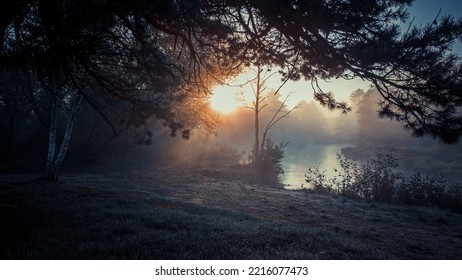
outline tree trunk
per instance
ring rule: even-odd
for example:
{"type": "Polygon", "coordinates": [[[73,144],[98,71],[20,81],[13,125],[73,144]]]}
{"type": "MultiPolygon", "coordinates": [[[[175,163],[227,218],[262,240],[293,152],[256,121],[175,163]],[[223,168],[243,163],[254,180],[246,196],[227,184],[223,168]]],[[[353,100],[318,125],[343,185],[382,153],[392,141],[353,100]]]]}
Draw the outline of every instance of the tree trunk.
{"type": "Polygon", "coordinates": [[[49,139],[49,143],[47,159],[45,167],[45,171],[43,177],[44,179],[55,180],[56,180],[56,176],[54,175],[52,171],[54,163],[56,148],[56,141],[57,119],[57,97],[54,96],[52,102],[50,122],[49,139]]]}
{"type": "Polygon", "coordinates": [[[265,148],[265,144],[267,135],[267,132],[269,131],[265,130],[262,136],[260,150],[260,152],[263,152],[265,148]]]}
{"type": "Polygon", "coordinates": [[[259,125],[259,119],[260,105],[261,85],[260,77],[261,72],[261,68],[260,64],[257,64],[257,82],[255,94],[255,107],[254,105],[255,115],[255,160],[259,160],[260,156],[260,152],[259,125]]]}
{"type": "Polygon", "coordinates": [[[259,147],[260,149],[259,132],[259,120],[258,111],[255,111],[255,155],[257,159],[258,158],[260,153],[259,147]]]}
{"type": "Polygon", "coordinates": [[[76,114],[83,98],[83,97],[84,96],[80,95],[77,101],[72,110],[70,118],[67,125],[63,140],[58,154],[53,167],[54,171],[55,174],[57,170],[61,165],[67,152],[75,121],[76,114]]]}
{"type": "Polygon", "coordinates": [[[52,115],[50,125],[49,148],[48,156],[44,174],[43,178],[49,180],[58,180],[57,172],[62,164],[67,151],[72,133],[73,128],[75,121],[76,113],[84,96],[80,95],[77,101],[72,110],[60,148],[58,153],[55,158],[56,148],[56,135],[57,119],[56,115],[57,105],[57,99],[55,96],[52,108],[52,115]]]}

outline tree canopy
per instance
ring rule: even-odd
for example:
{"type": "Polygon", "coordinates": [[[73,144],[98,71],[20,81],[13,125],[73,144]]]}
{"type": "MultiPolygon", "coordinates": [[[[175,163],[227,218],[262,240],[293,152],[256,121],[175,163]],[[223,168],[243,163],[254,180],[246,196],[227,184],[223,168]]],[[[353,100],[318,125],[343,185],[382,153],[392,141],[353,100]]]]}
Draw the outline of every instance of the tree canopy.
{"type": "Polygon", "coordinates": [[[291,74],[290,78],[295,80],[301,77],[312,81],[316,99],[330,108],[347,109],[346,104],[334,102],[332,94],[323,92],[317,83],[318,79],[342,78],[349,79],[357,77],[372,82],[383,98],[379,112],[380,116],[392,118],[402,123],[417,136],[430,135],[444,142],[452,143],[458,141],[462,128],[462,120],[460,115],[462,70],[460,57],[450,53],[452,45],[462,38],[462,20],[451,17],[438,17],[426,26],[413,26],[405,7],[413,1],[399,0],[393,1],[361,1],[357,0],[345,1],[232,1],[241,4],[235,13],[241,15],[236,17],[252,42],[259,51],[271,54],[274,46],[286,46],[269,60],[282,66],[290,62],[296,66],[296,71],[291,74]],[[257,21],[261,25],[256,32],[252,27],[257,21]]]}
{"type": "Polygon", "coordinates": [[[151,113],[164,120],[174,130],[187,129],[175,117],[170,104],[191,91],[205,91],[212,86],[257,60],[263,64],[281,66],[285,78],[296,80],[303,78],[312,81],[315,98],[331,109],[348,110],[347,104],[335,101],[332,93],[324,92],[316,82],[320,79],[342,78],[349,79],[357,77],[373,83],[383,99],[379,115],[397,120],[418,136],[429,135],[448,143],[457,142],[462,130],[462,119],[460,112],[462,89],[462,69],[460,57],[451,53],[451,46],[462,37],[462,20],[449,16],[437,18],[426,26],[414,26],[406,10],[413,0],[313,0],[309,1],[243,0],[168,0],[96,1],[20,0],[13,3],[0,3],[0,65],[2,74],[20,69],[30,69],[46,92],[63,97],[63,92],[71,91],[84,96],[84,100],[104,115],[107,99],[123,100],[132,107],[140,123],[151,113]]]}

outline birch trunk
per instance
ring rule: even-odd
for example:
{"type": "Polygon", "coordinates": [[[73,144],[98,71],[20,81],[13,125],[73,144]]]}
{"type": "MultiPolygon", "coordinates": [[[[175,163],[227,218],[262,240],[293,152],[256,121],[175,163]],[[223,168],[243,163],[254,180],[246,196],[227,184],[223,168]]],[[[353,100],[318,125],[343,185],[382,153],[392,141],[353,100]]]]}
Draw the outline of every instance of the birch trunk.
{"type": "Polygon", "coordinates": [[[82,94],[81,96],[80,94],[77,101],[72,110],[71,115],[68,122],[64,136],[59,152],[53,166],[53,170],[55,174],[57,173],[57,169],[61,166],[67,151],[72,133],[75,121],[76,114],[83,98],[82,94]]]}
{"type": "Polygon", "coordinates": [[[49,135],[49,143],[47,159],[45,167],[44,178],[47,179],[55,180],[56,179],[52,172],[53,167],[54,163],[56,147],[56,140],[57,118],[57,97],[53,97],[52,105],[51,110],[50,126],[49,135]]]}
{"type": "Polygon", "coordinates": [[[53,101],[51,119],[50,124],[49,147],[47,161],[43,178],[49,180],[58,180],[57,172],[62,164],[68,148],[74,125],[75,121],[76,114],[83,98],[82,94],[78,99],[71,112],[63,139],[58,153],[56,156],[56,141],[57,119],[57,98],[55,97],[53,101]]]}

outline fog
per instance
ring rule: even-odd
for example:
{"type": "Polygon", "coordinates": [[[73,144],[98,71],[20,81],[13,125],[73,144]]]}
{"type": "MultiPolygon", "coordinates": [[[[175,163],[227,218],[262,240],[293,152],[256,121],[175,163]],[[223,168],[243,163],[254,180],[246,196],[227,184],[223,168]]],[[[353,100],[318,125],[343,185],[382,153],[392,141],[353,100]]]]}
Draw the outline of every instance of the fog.
{"type": "MultiPolygon", "coordinates": [[[[356,123],[354,114],[343,115],[336,117],[327,117],[324,109],[314,101],[309,102],[303,101],[297,109],[293,111],[288,117],[284,118],[269,130],[269,135],[275,143],[288,142],[285,152],[286,156],[295,156],[300,155],[300,151],[313,146],[344,143],[351,143],[355,136],[356,123]]],[[[164,155],[174,157],[179,160],[187,160],[200,158],[202,153],[208,153],[214,150],[219,150],[225,147],[233,149],[244,158],[251,153],[254,142],[254,112],[247,108],[242,107],[232,112],[221,116],[222,123],[215,134],[208,134],[196,130],[188,141],[178,138],[171,139],[165,133],[161,133],[156,136],[156,142],[168,141],[167,147],[162,148],[164,155]]],[[[281,103],[278,95],[269,95],[268,104],[260,113],[260,126],[262,131],[281,103]]]]}
{"type": "MultiPolygon", "coordinates": [[[[461,182],[462,157],[462,144],[447,145],[430,138],[415,138],[397,122],[377,117],[379,95],[373,91],[357,91],[348,102],[352,109],[348,114],[332,113],[314,101],[302,101],[299,108],[271,128],[269,135],[275,143],[287,142],[283,166],[286,172],[286,177],[296,178],[298,184],[303,183],[304,172],[311,166],[319,164],[330,173],[335,164],[336,153],[343,153],[357,160],[363,161],[373,156],[377,149],[394,154],[399,160],[403,171],[408,172],[415,170],[435,176],[443,175],[451,182],[461,182]]],[[[191,132],[189,139],[183,139],[180,134],[172,138],[170,129],[154,118],[150,119],[145,126],[134,128],[118,124],[119,135],[114,135],[110,127],[89,106],[82,106],[76,121],[75,133],[71,141],[65,164],[97,163],[114,162],[130,159],[161,163],[167,161],[200,165],[233,165],[246,162],[254,144],[254,112],[247,108],[241,107],[229,113],[220,115],[220,123],[213,132],[197,129],[191,132]]],[[[25,114],[23,119],[18,114],[14,137],[6,143],[9,137],[2,137],[2,145],[9,148],[10,154],[3,154],[7,166],[11,166],[16,162],[20,166],[26,163],[38,166],[43,163],[46,153],[47,128],[25,114]]],[[[260,124],[262,131],[282,102],[279,95],[270,94],[267,99],[268,105],[260,113],[260,124]]]]}
{"type": "MultiPolygon", "coordinates": [[[[399,161],[401,171],[408,173],[416,171],[436,177],[443,175],[449,182],[456,183],[462,180],[461,168],[462,144],[446,145],[428,137],[420,138],[413,137],[409,131],[404,130],[402,124],[392,120],[377,118],[379,95],[374,91],[356,91],[348,101],[353,110],[347,114],[333,114],[314,101],[303,101],[299,109],[294,110],[288,117],[283,119],[270,130],[269,135],[276,143],[285,142],[289,143],[285,149],[284,165],[286,173],[285,181],[292,183],[302,181],[306,170],[310,167],[320,164],[329,174],[336,165],[336,153],[342,153],[356,160],[363,161],[373,157],[375,153],[379,151],[393,154],[399,161]]],[[[151,148],[153,156],[160,156],[178,161],[201,165],[211,158],[218,158],[220,154],[230,161],[225,164],[235,164],[239,160],[244,163],[251,151],[254,141],[254,112],[246,108],[239,108],[233,112],[222,115],[222,124],[214,135],[195,131],[189,140],[178,138],[172,138],[166,133],[159,133],[156,137],[156,144],[151,148]],[[233,158],[232,153],[238,156],[233,158]]],[[[269,105],[261,112],[260,126],[264,128],[281,102],[279,96],[269,96],[269,105]]],[[[139,150],[147,147],[138,147],[139,150]]]]}
{"type": "Polygon", "coordinates": [[[443,144],[429,137],[418,138],[411,135],[410,131],[405,131],[400,123],[387,119],[381,119],[377,118],[379,96],[376,91],[370,91],[363,93],[363,97],[356,101],[357,130],[353,148],[343,151],[354,158],[363,160],[371,156],[377,149],[394,154],[400,161],[403,171],[410,172],[415,170],[433,176],[438,176],[442,175],[451,182],[460,182],[462,179],[462,175],[460,171],[462,167],[461,154],[462,156],[462,145],[460,142],[452,145],[443,144]]]}

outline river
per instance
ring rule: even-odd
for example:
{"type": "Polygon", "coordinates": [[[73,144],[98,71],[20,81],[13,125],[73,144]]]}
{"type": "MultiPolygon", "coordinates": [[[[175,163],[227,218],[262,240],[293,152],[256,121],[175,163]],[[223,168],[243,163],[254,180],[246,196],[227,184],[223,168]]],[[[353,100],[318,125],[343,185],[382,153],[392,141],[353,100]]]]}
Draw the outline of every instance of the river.
{"type": "Polygon", "coordinates": [[[323,145],[309,146],[299,152],[299,155],[286,155],[283,162],[284,175],[283,176],[283,184],[289,189],[297,189],[304,185],[304,187],[309,187],[305,181],[305,174],[309,168],[319,165],[320,170],[326,170],[326,174],[329,178],[335,174],[334,168],[340,168],[339,163],[336,155],[341,153],[342,148],[353,146],[349,144],[332,144],[330,145],[323,145]]]}

